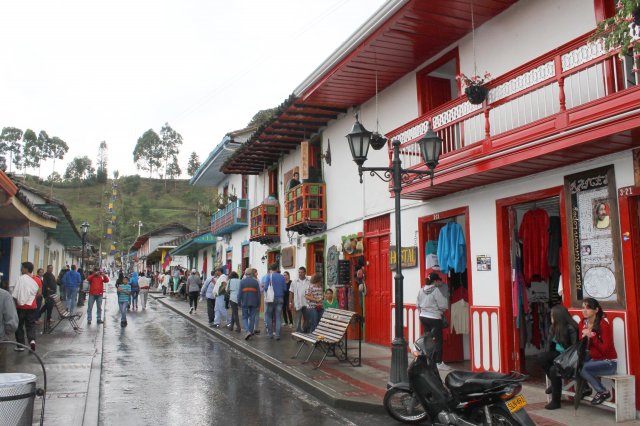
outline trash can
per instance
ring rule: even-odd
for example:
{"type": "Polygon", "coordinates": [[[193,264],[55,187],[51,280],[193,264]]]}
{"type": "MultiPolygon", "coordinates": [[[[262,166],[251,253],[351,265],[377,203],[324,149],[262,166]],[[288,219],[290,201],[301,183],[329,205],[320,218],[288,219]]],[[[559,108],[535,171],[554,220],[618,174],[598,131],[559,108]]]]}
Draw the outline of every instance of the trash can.
{"type": "Polygon", "coordinates": [[[10,425],[23,426],[32,426],[34,401],[36,394],[35,390],[36,382],[36,376],[31,374],[21,373],[2,373],[0,376],[0,426],[10,425]]]}

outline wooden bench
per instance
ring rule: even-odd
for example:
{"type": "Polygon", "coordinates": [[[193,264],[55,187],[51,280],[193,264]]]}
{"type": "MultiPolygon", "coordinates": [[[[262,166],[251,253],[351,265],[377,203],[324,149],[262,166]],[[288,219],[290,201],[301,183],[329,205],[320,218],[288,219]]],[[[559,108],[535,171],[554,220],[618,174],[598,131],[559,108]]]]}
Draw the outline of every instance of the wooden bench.
{"type": "Polygon", "coordinates": [[[77,321],[82,315],[81,313],[73,314],[70,313],[64,303],[62,302],[57,294],[55,294],[49,297],[54,301],[54,305],[58,314],[58,318],[56,323],[51,327],[48,326],[47,321],[45,321],[45,328],[44,333],[48,334],[52,332],[62,321],[67,320],[72,325],[73,329],[76,333],[80,333],[82,330],[79,325],[77,321]]]}
{"type": "Polygon", "coordinates": [[[319,346],[324,351],[324,354],[318,365],[313,368],[316,369],[320,367],[330,351],[339,359],[348,360],[346,348],[342,348],[341,343],[345,337],[349,325],[356,315],[355,312],[332,308],[328,308],[324,312],[315,330],[310,333],[302,333],[296,332],[292,333],[292,337],[300,340],[301,344],[297,352],[292,358],[296,358],[299,354],[304,346],[308,344],[312,345],[312,349],[304,362],[307,363],[314,352],[319,346]],[[337,348],[342,355],[342,358],[335,353],[337,348]]]}
{"type": "MultiPolygon", "coordinates": [[[[603,384],[606,388],[611,389],[612,399],[604,402],[597,406],[602,407],[602,406],[611,408],[615,410],[616,422],[623,422],[636,419],[635,386],[635,376],[631,375],[609,375],[601,377],[603,384]],[[611,386],[608,386],[609,382],[611,382],[611,386]]],[[[571,398],[575,398],[575,380],[563,380],[562,395],[571,398]]],[[[589,401],[593,399],[591,395],[582,399],[589,401]]],[[[549,378],[546,378],[546,386],[550,386],[549,378]]],[[[550,395],[546,398],[550,401],[550,395]]]]}

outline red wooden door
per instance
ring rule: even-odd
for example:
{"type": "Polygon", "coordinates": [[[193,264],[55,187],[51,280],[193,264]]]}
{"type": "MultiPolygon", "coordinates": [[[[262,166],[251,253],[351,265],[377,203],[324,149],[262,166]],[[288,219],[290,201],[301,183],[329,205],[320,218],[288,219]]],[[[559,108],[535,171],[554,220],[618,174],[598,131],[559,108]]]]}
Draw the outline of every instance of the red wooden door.
{"type": "Polygon", "coordinates": [[[425,85],[426,93],[424,94],[425,104],[425,111],[428,111],[437,107],[451,100],[452,99],[451,92],[451,83],[449,79],[440,78],[431,76],[425,76],[425,85]]]}
{"type": "Polygon", "coordinates": [[[379,217],[365,221],[365,258],[367,262],[366,273],[367,294],[365,298],[365,338],[367,342],[384,345],[388,345],[391,340],[391,321],[392,285],[391,272],[389,266],[390,222],[389,215],[379,217]]]}

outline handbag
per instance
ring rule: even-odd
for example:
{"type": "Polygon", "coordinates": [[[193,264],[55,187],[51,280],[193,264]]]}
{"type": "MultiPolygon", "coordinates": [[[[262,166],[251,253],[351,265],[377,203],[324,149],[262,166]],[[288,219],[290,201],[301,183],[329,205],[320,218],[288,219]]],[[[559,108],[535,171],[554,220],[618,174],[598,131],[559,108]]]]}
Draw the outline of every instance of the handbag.
{"type": "Polygon", "coordinates": [[[273,303],[275,298],[275,294],[273,289],[272,280],[272,274],[270,274],[270,277],[269,284],[265,292],[265,298],[264,296],[265,303],[273,303]]]}
{"type": "Polygon", "coordinates": [[[566,379],[575,378],[577,373],[581,342],[580,340],[568,348],[553,360],[553,363],[556,369],[558,375],[566,379]]]}

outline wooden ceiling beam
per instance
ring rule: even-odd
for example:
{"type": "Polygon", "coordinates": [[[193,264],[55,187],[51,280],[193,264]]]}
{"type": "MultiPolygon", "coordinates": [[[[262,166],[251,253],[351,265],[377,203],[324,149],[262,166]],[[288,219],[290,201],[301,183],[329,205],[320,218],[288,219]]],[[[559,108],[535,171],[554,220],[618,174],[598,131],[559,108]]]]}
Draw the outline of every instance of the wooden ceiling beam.
{"type": "Polygon", "coordinates": [[[291,120],[278,118],[280,119],[276,120],[280,123],[287,124],[298,124],[309,125],[314,126],[319,128],[320,127],[326,126],[326,122],[311,121],[301,120],[291,120]]]}
{"type": "Polygon", "coordinates": [[[335,113],[342,114],[347,113],[347,109],[343,108],[323,105],[313,104],[307,104],[297,103],[293,105],[297,108],[311,108],[319,110],[335,112],[335,113]]]}

